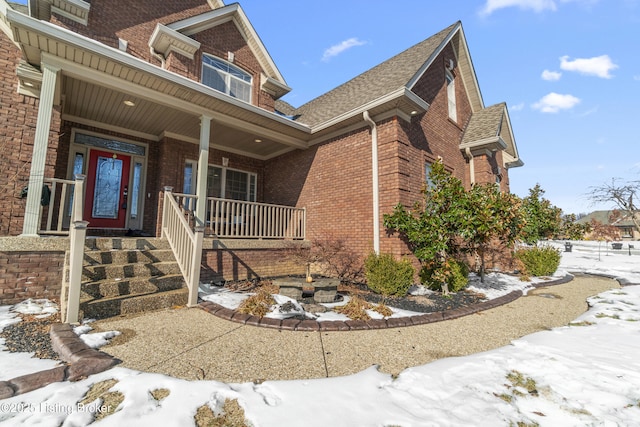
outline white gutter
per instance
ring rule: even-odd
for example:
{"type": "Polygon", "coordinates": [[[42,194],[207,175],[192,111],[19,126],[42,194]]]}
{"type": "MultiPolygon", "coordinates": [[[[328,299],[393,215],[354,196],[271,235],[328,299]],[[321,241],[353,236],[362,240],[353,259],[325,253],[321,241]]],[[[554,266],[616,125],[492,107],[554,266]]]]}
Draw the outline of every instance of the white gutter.
{"type": "Polygon", "coordinates": [[[368,111],[363,111],[363,119],[370,125],[371,129],[372,151],[372,177],[373,199],[373,241],[374,251],[376,254],[380,254],[380,219],[379,210],[380,206],[379,197],[379,183],[378,160],[378,143],[376,123],[370,118],[368,111]]]}
{"type": "MultiPolygon", "coordinates": [[[[309,126],[298,123],[261,108],[237,99],[208,87],[198,82],[161,68],[114,48],[45,21],[40,21],[13,10],[7,10],[7,20],[18,27],[32,31],[51,38],[58,42],[68,44],[72,47],[78,48],[120,63],[139,71],[181,86],[185,88],[240,108],[250,113],[256,114],[273,121],[310,135],[311,131],[309,126]]],[[[211,114],[207,110],[204,114],[211,114]]]]}

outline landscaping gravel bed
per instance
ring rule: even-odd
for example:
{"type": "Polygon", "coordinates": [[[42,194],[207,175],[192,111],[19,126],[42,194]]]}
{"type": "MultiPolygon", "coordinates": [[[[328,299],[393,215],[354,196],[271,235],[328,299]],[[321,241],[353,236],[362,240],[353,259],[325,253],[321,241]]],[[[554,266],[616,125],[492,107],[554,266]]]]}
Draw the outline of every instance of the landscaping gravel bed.
{"type": "Polygon", "coordinates": [[[5,342],[5,346],[9,352],[21,352],[34,353],[34,357],[45,359],[59,360],[58,354],[52,348],[49,334],[50,324],[60,322],[59,313],[45,318],[39,319],[31,315],[20,315],[23,321],[4,327],[0,333],[0,338],[4,338],[5,342]]]}

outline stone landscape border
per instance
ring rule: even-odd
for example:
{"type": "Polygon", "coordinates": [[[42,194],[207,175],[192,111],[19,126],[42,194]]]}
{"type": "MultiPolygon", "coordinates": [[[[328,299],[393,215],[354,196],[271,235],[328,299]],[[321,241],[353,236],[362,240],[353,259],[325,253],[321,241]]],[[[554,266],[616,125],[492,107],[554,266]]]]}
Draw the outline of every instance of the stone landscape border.
{"type": "MultiPolygon", "coordinates": [[[[0,381],[0,400],[5,399],[35,390],[56,382],[69,381],[77,381],[109,369],[118,364],[119,360],[103,352],[90,348],[73,330],[73,325],[57,323],[51,325],[50,334],[53,349],[66,364],[51,369],[29,374],[5,381],[0,381]]],[[[199,303],[200,308],[218,317],[242,324],[286,330],[303,331],[341,331],[389,328],[418,325],[453,319],[500,306],[515,300],[524,294],[518,290],[495,299],[456,309],[430,313],[403,318],[377,319],[366,321],[336,321],[318,322],[314,320],[275,319],[259,318],[228,309],[211,302],[199,303]]],[[[533,284],[534,289],[567,283],[574,279],[574,275],[569,274],[557,280],[533,284]]],[[[599,275],[617,280],[621,286],[638,285],[625,280],[605,275],[599,275]]]]}
{"type": "Polygon", "coordinates": [[[51,325],[50,334],[52,348],[66,364],[54,368],[25,375],[5,381],[0,381],[0,400],[32,391],[56,382],[69,381],[77,381],[109,369],[119,363],[119,360],[105,353],[89,347],[74,331],[72,325],[65,323],[56,323],[51,325]]]}
{"type": "MultiPolygon", "coordinates": [[[[313,331],[343,331],[370,330],[412,326],[432,323],[461,317],[500,306],[516,300],[523,295],[523,291],[517,290],[497,298],[478,303],[465,307],[405,317],[382,319],[334,321],[325,321],[290,319],[278,319],[255,316],[239,312],[209,301],[205,301],[199,304],[200,308],[220,318],[241,324],[283,330],[308,332],[313,331]]],[[[574,275],[568,274],[560,279],[532,284],[533,288],[545,287],[567,283],[573,280],[574,275]]]]}

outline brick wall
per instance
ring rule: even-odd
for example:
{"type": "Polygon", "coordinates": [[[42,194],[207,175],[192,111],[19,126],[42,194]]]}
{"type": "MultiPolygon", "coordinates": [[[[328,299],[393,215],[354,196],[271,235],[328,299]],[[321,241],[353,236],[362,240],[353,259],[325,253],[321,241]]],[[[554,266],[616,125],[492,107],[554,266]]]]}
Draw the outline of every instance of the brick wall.
{"type": "Polygon", "coordinates": [[[207,250],[203,251],[201,274],[200,280],[205,283],[229,280],[244,280],[262,277],[273,277],[287,275],[300,275],[305,273],[305,267],[292,261],[287,255],[287,249],[270,249],[247,249],[207,250]]]}
{"type": "MultiPolygon", "coordinates": [[[[51,22],[98,41],[112,47],[118,47],[118,38],[128,41],[127,52],[141,59],[157,66],[161,65],[160,60],[150,52],[148,42],[158,22],[165,25],[211,11],[210,7],[205,0],[175,0],[171,1],[153,0],[142,2],[132,2],[123,0],[93,1],[91,3],[88,26],[84,26],[61,16],[52,15],[51,22]]],[[[202,63],[202,53],[209,53],[224,60],[228,60],[228,52],[234,53],[234,64],[253,76],[252,104],[274,112],[274,98],[260,89],[261,67],[247,43],[233,22],[227,22],[193,35],[193,39],[201,43],[201,47],[192,60],[174,52],[168,54],[165,64],[168,70],[197,81],[201,81],[202,63]]]]}
{"type": "Polygon", "coordinates": [[[0,252],[0,305],[14,304],[23,301],[28,298],[38,298],[59,299],[64,265],[64,252],[0,252]]]}
{"type": "MultiPolygon", "coordinates": [[[[24,213],[26,199],[20,199],[20,192],[28,184],[36,125],[39,100],[31,97],[18,94],[16,71],[21,56],[20,52],[4,33],[0,31],[0,150],[1,154],[0,159],[0,235],[17,235],[22,233],[24,213]]],[[[58,107],[54,107],[52,114],[51,127],[45,164],[45,177],[53,177],[55,165],[57,161],[58,140],[57,136],[60,125],[60,111],[58,107]]]]}

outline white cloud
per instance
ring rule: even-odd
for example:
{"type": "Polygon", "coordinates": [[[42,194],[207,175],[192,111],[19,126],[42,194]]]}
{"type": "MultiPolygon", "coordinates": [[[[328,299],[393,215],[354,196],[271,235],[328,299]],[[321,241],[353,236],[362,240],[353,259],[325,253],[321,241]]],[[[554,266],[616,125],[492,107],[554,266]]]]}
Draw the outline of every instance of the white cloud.
{"type": "Polygon", "coordinates": [[[524,103],[520,103],[515,105],[514,105],[509,108],[512,111],[520,111],[524,109],[524,103]]]}
{"type": "Polygon", "coordinates": [[[486,0],[486,3],[480,11],[480,15],[487,16],[497,10],[510,7],[517,7],[523,10],[531,10],[537,13],[540,13],[546,10],[555,11],[557,8],[558,3],[567,3],[572,2],[581,3],[585,5],[590,5],[598,2],[600,0],[486,0]]]}
{"type": "Polygon", "coordinates": [[[608,79],[614,77],[609,73],[613,70],[618,68],[618,65],[614,64],[608,55],[601,55],[601,56],[589,58],[583,58],[569,59],[569,56],[564,56],[560,58],[560,69],[567,71],[574,71],[582,74],[595,76],[608,79]]]}
{"type": "Polygon", "coordinates": [[[328,48],[324,52],[322,59],[322,61],[327,61],[331,58],[334,57],[351,48],[357,46],[365,45],[367,43],[356,38],[350,38],[328,48]]]}
{"type": "Polygon", "coordinates": [[[550,81],[556,81],[560,79],[562,75],[562,73],[555,71],[550,71],[545,69],[542,73],[541,76],[543,80],[550,81]]]}
{"type": "Polygon", "coordinates": [[[481,15],[489,15],[497,10],[510,7],[518,7],[525,10],[529,9],[535,12],[541,12],[545,10],[556,10],[556,4],[554,0],[488,0],[480,12],[481,15]]]}
{"type": "Polygon", "coordinates": [[[536,103],[532,105],[533,108],[544,113],[556,113],[562,110],[572,109],[575,105],[579,104],[581,100],[573,95],[565,94],[560,94],[553,92],[546,95],[536,103]]]}

